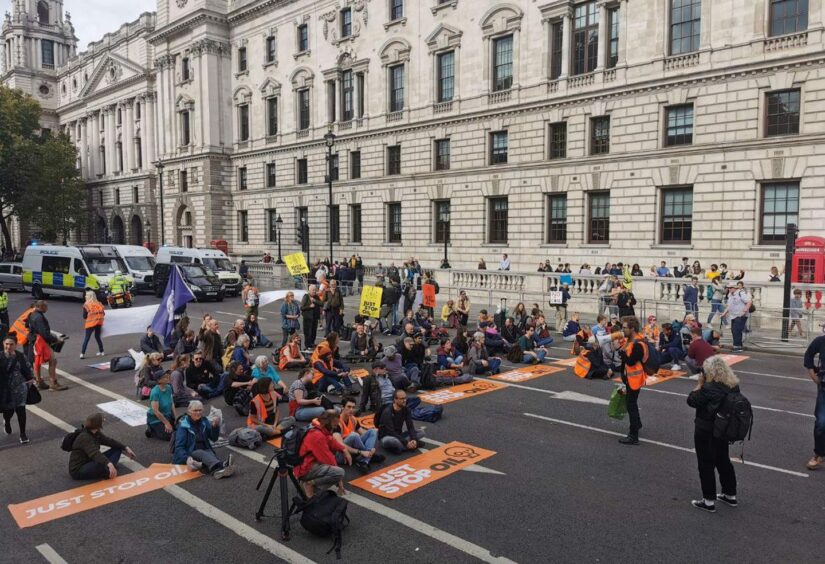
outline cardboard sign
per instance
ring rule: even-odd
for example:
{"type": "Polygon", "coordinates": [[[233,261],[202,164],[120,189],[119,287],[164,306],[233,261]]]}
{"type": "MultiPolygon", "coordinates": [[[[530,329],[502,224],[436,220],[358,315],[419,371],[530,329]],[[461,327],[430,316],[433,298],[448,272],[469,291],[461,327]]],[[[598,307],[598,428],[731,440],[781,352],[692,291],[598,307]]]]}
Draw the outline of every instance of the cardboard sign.
{"type": "Polygon", "coordinates": [[[361,368],[357,368],[359,369],[354,369],[350,370],[350,376],[353,378],[361,379],[369,376],[369,374],[368,370],[361,368]]]}
{"type": "Polygon", "coordinates": [[[718,356],[720,357],[730,366],[749,359],[750,357],[742,355],[726,354],[719,354],[718,356]]]}
{"type": "Polygon", "coordinates": [[[563,293],[560,291],[550,291],[549,294],[549,305],[561,305],[563,302],[563,293]]]}
{"type": "Polygon", "coordinates": [[[30,527],[130,498],[202,476],[202,472],[189,470],[185,465],[155,464],[144,470],[119,476],[113,480],[105,480],[23,503],[9,505],[9,510],[20,528],[30,527]]]}
{"type": "Polygon", "coordinates": [[[89,365],[88,366],[97,370],[104,371],[109,371],[110,369],[110,362],[107,361],[89,365]]]}
{"type": "Polygon", "coordinates": [[[436,304],[436,297],[435,286],[432,284],[422,284],[422,305],[429,308],[435,308],[436,304]]]}
{"type": "Polygon", "coordinates": [[[122,399],[96,405],[100,410],[117,417],[130,426],[135,427],[145,427],[147,423],[147,410],[145,406],[129,400],[122,399]]]}
{"type": "Polygon", "coordinates": [[[445,388],[432,392],[420,393],[418,397],[424,402],[440,405],[460,400],[501,389],[506,388],[506,385],[483,380],[478,380],[473,382],[461,385],[445,388]]]}
{"type": "Polygon", "coordinates": [[[359,313],[364,316],[375,318],[380,316],[381,301],[383,293],[383,288],[372,286],[364,286],[362,290],[360,304],[359,313]]]}
{"type": "Polygon", "coordinates": [[[458,442],[452,442],[413,457],[369,475],[353,480],[350,484],[384,498],[394,499],[479,462],[493,456],[495,452],[458,442]]]}
{"type": "Polygon", "coordinates": [[[564,371],[564,367],[538,364],[539,365],[527,366],[492,376],[490,378],[506,382],[513,382],[517,383],[564,371]]]}
{"type": "Polygon", "coordinates": [[[305,259],[304,254],[299,252],[284,257],[284,260],[292,276],[296,276],[304,274],[309,274],[309,269],[305,259]]]}
{"type": "Polygon", "coordinates": [[[357,418],[358,421],[361,426],[366,429],[372,429],[376,428],[374,423],[374,419],[375,415],[373,414],[368,415],[357,418]]]}

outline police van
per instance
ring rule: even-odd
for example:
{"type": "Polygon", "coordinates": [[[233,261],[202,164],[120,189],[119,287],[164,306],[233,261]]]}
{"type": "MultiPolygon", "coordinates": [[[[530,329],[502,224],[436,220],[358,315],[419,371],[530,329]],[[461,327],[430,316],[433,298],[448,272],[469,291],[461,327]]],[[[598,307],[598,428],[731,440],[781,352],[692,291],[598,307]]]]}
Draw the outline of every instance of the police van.
{"type": "Polygon", "coordinates": [[[29,292],[37,299],[43,299],[49,295],[83,298],[85,288],[93,289],[100,295],[108,289],[109,281],[118,269],[125,274],[127,269],[123,260],[112,245],[65,246],[43,245],[33,245],[26,248],[22,264],[23,268],[22,278],[24,291],[29,292]]]}
{"type": "Polygon", "coordinates": [[[155,265],[155,259],[153,254],[146,248],[142,246],[130,245],[114,245],[115,250],[125,264],[126,268],[122,273],[133,279],[133,286],[136,291],[153,291],[153,273],[155,265]]]}
{"type": "Polygon", "coordinates": [[[159,249],[156,258],[158,264],[168,264],[172,263],[183,264],[191,263],[200,264],[216,274],[225,288],[226,294],[239,295],[241,290],[241,278],[234,266],[224,252],[215,249],[192,248],[164,246],[159,249]]]}

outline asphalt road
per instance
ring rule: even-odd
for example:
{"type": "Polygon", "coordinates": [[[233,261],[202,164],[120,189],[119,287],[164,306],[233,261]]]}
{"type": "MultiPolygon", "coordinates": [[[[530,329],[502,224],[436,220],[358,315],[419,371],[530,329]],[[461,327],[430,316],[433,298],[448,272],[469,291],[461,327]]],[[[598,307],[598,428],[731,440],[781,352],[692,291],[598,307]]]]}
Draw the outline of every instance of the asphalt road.
{"type": "MultiPolygon", "coordinates": [[[[479,464],[483,471],[462,470],[391,501],[349,486],[351,526],[344,533],[343,562],[597,562],[692,562],[708,559],[718,562],[813,562],[821,560],[822,511],[825,507],[825,473],[808,472],[803,465],[811,454],[815,391],[796,358],[746,352],[748,358],[734,366],[745,393],[756,407],[753,438],[745,447],[745,464],[736,464],[740,504],[738,508],[720,507],[713,516],[693,509],[688,502],[700,495],[693,444],[693,412],[684,401],[694,382],[677,378],[646,389],[640,398],[645,443],[632,448],[616,443],[628,424],[607,418],[606,405],[613,383],[577,379],[570,369],[446,405],[443,420],[425,426],[428,439],[444,442],[459,440],[497,453],[479,464]]],[[[0,513],[0,538],[4,538],[1,562],[39,561],[37,547],[47,543],[66,562],[295,561],[330,561],[330,541],[309,536],[294,519],[292,540],[281,544],[279,519],[271,517],[258,524],[253,517],[261,496],[255,487],[271,449],[266,446],[253,453],[236,455],[238,474],[220,482],[204,477],[22,530],[5,508],[0,513]]],[[[76,426],[98,404],[122,397],[134,399],[133,373],[100,371],[89,366],[97,359],[78,360],[83,325],[78,301],[52,301],[48,315],[53,328],[71,336],[59,359],[69,391],[44,393],[44,401],[29,413],[29,445],[19,446],[16,434],[0,436],[0,490],[6,506],[78,487],[67,475],[67,455],[58,446],[66,428],[76,426]]],[[[108,416],[106,432],[134,448],[141,466],[170,461],[167,444],[145,439],[142,429],[108,416]]],[[[239,298],[219,304],[190,304],[189,313],[194,320],[203,311],[213,312],[226,330],[242,309],[239,298]]],[[[136,336],[106,339],[107,359],[137,344],[136,336]]],[[[261,311],[264,332],[279,339],[274,305],[261,311]]],[[[230,430],[244,421],[219,398],[211,402],[222,409],[230,430]]],[[[10,307],[13,320],[30,299],[13,294],[10,307]]],[[[567,345],[552,348],[554,358],[569,359],[567,345]]],[[[157,304],[157,299],[140,295],[136,305],[157,304]]],[[[267,510],[277,513],[277,492],[267,510]]],[[[358,478],[356,471],[347,469],[347,480],[358,478]]]]}

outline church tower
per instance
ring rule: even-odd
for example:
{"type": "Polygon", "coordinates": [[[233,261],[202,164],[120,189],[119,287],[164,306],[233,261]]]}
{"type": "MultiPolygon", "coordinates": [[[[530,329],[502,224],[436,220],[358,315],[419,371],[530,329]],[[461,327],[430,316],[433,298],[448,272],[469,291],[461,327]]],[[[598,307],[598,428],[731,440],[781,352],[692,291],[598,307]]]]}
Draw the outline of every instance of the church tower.
{"type": "Polygon", "coordinates": [[[19,89],[33,96],[41,105],[43,109],[41,124],[44,129],[57,129],[58,123],[56,112],[58,101],[57,70],[76,55],[77,41],[69,14],[63,12],[63,0],[12,0],[12,13],[6,12],[2,27],[2,57],[3,69],[0,79],[6,86],[19,89]]]}

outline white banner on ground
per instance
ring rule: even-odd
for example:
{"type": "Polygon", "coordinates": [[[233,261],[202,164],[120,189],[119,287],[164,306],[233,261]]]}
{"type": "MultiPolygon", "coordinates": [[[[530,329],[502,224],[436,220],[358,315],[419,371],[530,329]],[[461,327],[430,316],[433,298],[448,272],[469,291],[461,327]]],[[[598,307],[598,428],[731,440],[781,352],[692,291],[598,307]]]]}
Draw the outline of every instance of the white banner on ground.
{"type": "Polygon", "coordinates": [[[293,292],[295,301],[299,303],[307,292],[300,290],[279,290],[277,291],[270,291],[261,293],[259,297],[259,307],[263,307],[275,301],[284,300],[288,292],[293,292]]]}
{"type": "Polygon", "coordinates": [[[102,331],[102,337],[109,337],[118,335],[139,334],[145,333],[147,327],[151,324],[159,306],[157,305],[146,306],[112,310],[107,310],[102,331]]]}
{"type": "Polygon", "coordinates": [[[99,409],[120,419],[130,426],[135,427],[145,426],[147,423],[147,411],[146,407],[129,400],[123,399],[96,405],[99,409]]]}

